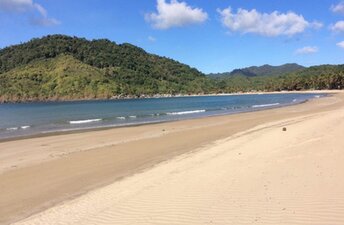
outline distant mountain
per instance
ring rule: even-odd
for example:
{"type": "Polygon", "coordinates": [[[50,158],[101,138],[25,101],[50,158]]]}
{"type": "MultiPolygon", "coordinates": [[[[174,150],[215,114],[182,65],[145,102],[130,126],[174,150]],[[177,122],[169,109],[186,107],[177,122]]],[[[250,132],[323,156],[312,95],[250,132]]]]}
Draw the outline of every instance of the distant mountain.
{"type": "Polygon", "coordinates": [[[271,76],[264,75],[246,76],[241,74],[239,75],[229,75],[220,77],[213,79],[216,84],[215,86],[221,91],[226,93],[233,92],[241,92],[264,91],[284,91],[307,90],[317,90],[340,89],[344,89],[344,64],[340,65],[327,65],[313,66],[292,72],[286,73],[280,76],[270,75],[271,76]]]}
{"type": "Polygon", "coordinates": [[[215,77],[239,76],[251,77],[262,76],[278,76],[297,71],[306,68],[302,66],[294,63],[289,63],[291,64],[286,64],[278,66],[265,65],[261,66],[254,66],[241,69],[236,69],[230,72],[223,73],[209,74],[210,76],[215,77]]]}
{"type": "Polygon", "coordinates": [[[168,58],[147,53],[143,49],[127,43],[123,44],[117,44],[106,39],[94,40],[90,41],[83,38],[73,37],[62,35],[50,35],[45,37],[33,39],[29,42],[0,49],[0,101],[24,101],[67,100],[109,98],[116,96],[135,96],[161,94],[206,93],[209,89],[209,84],[205,75],[196,69],[168,58]]]}

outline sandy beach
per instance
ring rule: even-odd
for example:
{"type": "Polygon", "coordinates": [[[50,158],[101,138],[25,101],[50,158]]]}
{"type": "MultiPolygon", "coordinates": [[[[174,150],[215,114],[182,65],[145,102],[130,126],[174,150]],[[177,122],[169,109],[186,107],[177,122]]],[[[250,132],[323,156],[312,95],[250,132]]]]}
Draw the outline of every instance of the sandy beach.
{"type": "Polygon", "coordinates": [[[0,224],[150,224],[272,224],[276,225],[299,224],[344,224],[344,92],[339,92],[329,97],[312,100],[303,104],[255,112],[139,126],[50,136],[8,141],[0,143],[0,224]]]}

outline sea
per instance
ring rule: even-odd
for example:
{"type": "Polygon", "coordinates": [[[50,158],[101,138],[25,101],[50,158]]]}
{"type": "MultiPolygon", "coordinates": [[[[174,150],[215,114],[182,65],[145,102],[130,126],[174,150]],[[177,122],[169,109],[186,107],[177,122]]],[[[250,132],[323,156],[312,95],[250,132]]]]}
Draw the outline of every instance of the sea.
{"type": "Polygon", "coordinates": [[[287,93],[283,94],[255,94],[233,95],[202,96],[182,97],[156,98],[112,100],[77,101],[65,102],[55,102],[13,103],[0,104],[0,139],[4,139],[46,134],[57,132],[63,132],[99,128],[129,126],[136,125],[188,119],[247,112],[287,106],[304,102],[310,99],[324,97],[326,94],[298,93],[287,93]]]}

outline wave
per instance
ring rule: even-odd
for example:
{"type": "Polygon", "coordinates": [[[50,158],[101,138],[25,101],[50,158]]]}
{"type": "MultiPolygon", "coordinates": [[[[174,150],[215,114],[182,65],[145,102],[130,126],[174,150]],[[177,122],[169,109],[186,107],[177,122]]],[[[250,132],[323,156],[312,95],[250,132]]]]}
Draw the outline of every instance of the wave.
{"type": "Polygon", "coordinates": [[[153,114],[148,114],[148,116],[153,117],[159,117],[161,115],[165,115],[165,113],[151,113],[153,114]]]}
{"type": "Polygon", "coordinates": [[[176,112],[165,113],[168,115],[182,115],[189,114],[200,113],[205,112],[207,111],[203,109],[201,110],[186,111],[176,112]]]}
{"type": "Polygon", "coordinates": [[[267,107],[280,105],[280,103],[272,103],[270,104],[265,104],[257,105],[253,105],[252,108],[258,108],[267,107]]]}
{"type": "Polygon", "coordinates": [[[70,124],[82,124],[87,123],[98,122],[102,120],[103,119],[86,119],[88,120],[83,120],[69,121],[70,124]]]}
{"type": "Polygon", "coordinates": [[[127,118],[120,116],[122,117],[116,117],[116,118],[121,120],[125,120],[127,118]]]}
{"type": "Polygon", "coordinates": [[[137,118],[137,116],[129,116],[129,118],[137,118]]]}
{"type": "Polygon", "coordinates": [[[5,130],[10,131],[15,131],[20,129],[24,130],[29,128],[32,126],[25,125],[24,126],[14,127],[5,128],[5,130]]]}
{"type": "Polygon", "coordinates": [[[11,128],[6,128],[7,131],[12,131],[20,129],[17,127],[9,127],[11,128]]]}

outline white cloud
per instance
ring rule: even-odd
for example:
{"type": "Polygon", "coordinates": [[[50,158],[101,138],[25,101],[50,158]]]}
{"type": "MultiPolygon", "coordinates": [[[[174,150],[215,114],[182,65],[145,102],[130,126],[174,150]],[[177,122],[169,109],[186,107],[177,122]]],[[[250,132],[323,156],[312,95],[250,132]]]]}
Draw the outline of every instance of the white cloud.
{"type": "Polygon", "coordinates": [[[34,11],[38,12],[41,16],[43,18],[35,18],[30,21],[34,24],[44,26],[48,26],[57,25],[61,23],[57,20],[53,18],[49,18],[46,10],[44,7],[37,3],[33,2],[33,0],[0,0],[0,11],[8,12],[13,13],[23,13],[27,12],[34,11]]]}
{"type": "Polygon", "coordinates": [[[35,3],[33,4],[34,6],[37,10],[43,17],[47,17],[47,13],[46,9],[41,6],[41,5],[35,3]]]}
{"type": "Polygon", "coordinates": [[[310,28],[311,27],[315,29],[319,29],[323,27],[324,26],[323,23],[322,23],[318,21],[314,21],[310,24],[310,28]]]}
{"type": "Polygon", "coordinates": [[[48,27],[49,26],[53,26],[61,24],[61,22],[53,18],[33,18],[31,21],[31,22],[33,25],[44,26],[48,27]]]}
{"type": "Polygon", "coordinates": [[[344,14],[344,1],[342,1],[336,5],[332,5],[331,8],[332,11],[336,13],[339,13],[344,14]]]}
{"type": "Polygon", "coordinates": [[[0,10],[10,12],[21,13],[26,12],[32,10],[37,10],[42,16],[46,17],[47,15],[47,13],[45,9],[39,4],[35,3],[31,0],[0,0],[0,10]]]}
{"type": "Polygon", "coordinates": [[[17,12],[24,12],[30,10],[34,8],[34,6],[31,0],[0,0],[0,8],[2,11],[17,12]]]}
{"type": "Polygon", "coordinates": [[[181,27],[186,25],[204,23],[208,18],[208,14],[200,8],[194,8],[190,6],[185,2],[180,2],[177,0],[171,0],[169,3],[164,0],[157,0],[157,13],[150,13],[145,15],[146,21],[151,23],[154,28],[159,29],[167,29],[173,27],[181,27]]]}
{"type": "Polygon", "coordinates": [[[336,45],[341,48],[344,48],[344,41],[337,43],[336,45]]]}
{"type": "Polygon", "coordinates": [[[343,32],[344,30],[344,21],[338,21],[338,22],[331,26],[330,29],[336,32],[343,32]]]}
{"type": "Polygon", "coordinates": [[[300,33],[304,32],[306,28],[314,28],[318,29],[322,27],[322,23],[316,21],[311,23],[305,20],[304,17],[293,12],[281,13],[277,11],[270,13],[261,13],[254,9],[250,10],[238,8],[237,13],[233,13],[230,7],[222,10],[218,9],[218,11],[221,17],[222,24],[226,27],[232,32],[251,33],[259,34],[259,35],[271,37],[283,35],[290,36],[300,33]]]}
{"type": "Polygon", "coordinates": [[[313,47],[311,46],[307,46],[296,50],[296,52],[294,53],[299,54],[313,54],[317,52],[318,52],[318,48],[314,46],[313,47]]]}
{"type": "Polygon", "coordinates": [[[155,42],[156,40],[156,38],[152,36],[148,36],[148,40],[151,42],[155,42]]]}

